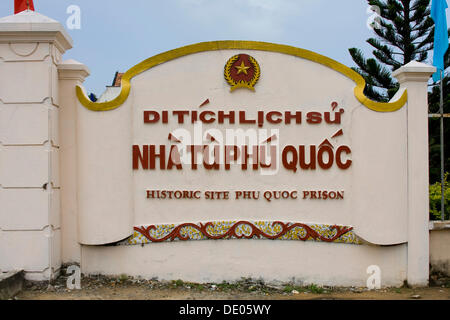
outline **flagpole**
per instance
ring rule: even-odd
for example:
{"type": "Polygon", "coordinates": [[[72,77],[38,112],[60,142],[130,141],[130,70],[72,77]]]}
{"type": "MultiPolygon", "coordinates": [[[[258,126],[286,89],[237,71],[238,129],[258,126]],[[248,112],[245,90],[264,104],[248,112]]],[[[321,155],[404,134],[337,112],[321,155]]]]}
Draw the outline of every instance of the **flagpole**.
{"type": "Polygon", "coordinates": [[[444,172],[444,121],[443,123],[444,118],[444,114],[443,91],[443,72],[444,71],[440,70],[440,128],[441,160],[441,220],[444,221],[445,219],[445,193],[444,172]]]}

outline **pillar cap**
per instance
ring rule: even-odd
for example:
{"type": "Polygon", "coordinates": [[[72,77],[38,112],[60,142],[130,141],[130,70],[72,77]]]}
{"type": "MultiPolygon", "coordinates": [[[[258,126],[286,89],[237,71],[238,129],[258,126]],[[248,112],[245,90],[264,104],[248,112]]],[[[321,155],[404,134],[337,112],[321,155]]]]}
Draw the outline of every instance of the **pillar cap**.
{"type": "Polygon", "coordinates": [[[392,75],[398,80],[400,84],[411,81],[418,82],[427,82],[431,76],[436,72],[436,68],[427,64],[415,61],[408,62],[409,63],[394,71],[392,75]]]}
{"type": "Polygon", "coordinates": [[[26,10],[18,14],[0,18],[0,43],[23,42],[47,42],[54,43],[62,53],[72,48],[73,44],[73,40],[64,28],[59,22],[34,11],[26,10]]]}
{"type": "Polygon", "coordinates": [[[75,60],[71,59],[67,60],[58,65],[58,67],[59,79],[66,80],[78,80],[82,82],[84,81],[84,79],[90,75],[90,71],[88,67],[85,65],[75,60]]]}

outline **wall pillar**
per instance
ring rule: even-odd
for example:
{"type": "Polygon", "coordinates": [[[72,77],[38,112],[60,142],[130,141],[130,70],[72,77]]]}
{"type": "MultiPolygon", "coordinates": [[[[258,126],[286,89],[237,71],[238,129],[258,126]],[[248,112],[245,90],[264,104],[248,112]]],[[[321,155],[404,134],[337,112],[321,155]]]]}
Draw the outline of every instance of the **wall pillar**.
{"type": "Polygon", "coordinates": [[[27,280],[51,280],[59,271],[61,264],[61,233],[59,164],[60,150],[59,127],[59,97],[58,66],[65,51],[72,47],[72,40],[60,23],[33,11],[26,11],[0,19],[0,204],[0,271],[24,269],[27,280]]]}
{"type": "Polygon", "coordinates": [[[60,152],[60,159],[61,183],[62,187],[61,192],[61,214],[62,246],[62,263],[81,263],[81,249],[78,239],[78,198],[77,185],[78,181],[77,158],[77,114],[78,100],[76,96],[76,86],[81,85],[90,73],[88,68],[84,65],[74,60],[68,60],[58,65],[59,81],[60,103],[60,119],[59,128],[61,145],[60,152]]]}
{"type": "Polygon", "coordinates": [[[406,89],[408,93],[407,118],[407,144],[408,200],[408,263],[407,280],[409,285],[416,286],[427,286],[429,278],[429,176],[428,123],[428,89],[427,84],[430,77],[435,71],[434,67],[414,61],[402,67],[392,74],[400,83],[400,90],[406,89]]]}

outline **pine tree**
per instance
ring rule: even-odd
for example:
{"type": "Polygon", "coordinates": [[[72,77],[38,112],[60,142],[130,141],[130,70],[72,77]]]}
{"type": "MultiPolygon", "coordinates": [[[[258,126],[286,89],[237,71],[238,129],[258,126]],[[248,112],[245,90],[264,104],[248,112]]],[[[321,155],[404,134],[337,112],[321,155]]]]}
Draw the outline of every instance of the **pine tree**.
{"type": "MultiPolygon", "coordinates": [[[[398,84],[392,77],[391,72],[413,60],[424,62],[433,48],[434,36],[434,23],[430,16],[431,0],[367,0],[369,5],[378,7],[380,16],[378,28],[373,29],[377,37],[368,39],[367,42],[374,48],[373,53],[374,58],[367,59],[363,56],[362,51],[356,48],[348,49],[358,67],[353,69],[362,75],[366,81],[365,94],[374,100],[385,102],[390,100],[398,90],[398,84]]],[[[440,181],[440,119],[432,118],[429,122],[430,184],[440,181]]],[[[450,172],[450,122],[447,117],[444,121],[445,151],[445,171],[450,172]]],[[[440,94],[439,85],[435,83],[429,95],[429,113],[439,113],[440,94]]],[[[444,113],[450,113],[450,77],[446,74],[443,79],[444,89],[444,113]]],[[[445,68],[450,67],[450,49],[445,56],[445,68]]]]}
{"type": "Polygon", "coordinates": [[[368,4],[379,8],[379,24],[373,29],[377,37],[366,40],[375,49],[371,52],[375,58],[366,59],[360,49],[354,48],[349,49],[352,58],[358,67],[353,69],[362,75],[366,81],[365,94],[372,99],[385,102],[391,99],[398,90],[398,83],[391,77],[391,72],[414,60],[422,62],[428,58],[429,51],[433,49],[434,35],[434,23],[430,16],[430,0],[367,0],[368,4]]]}

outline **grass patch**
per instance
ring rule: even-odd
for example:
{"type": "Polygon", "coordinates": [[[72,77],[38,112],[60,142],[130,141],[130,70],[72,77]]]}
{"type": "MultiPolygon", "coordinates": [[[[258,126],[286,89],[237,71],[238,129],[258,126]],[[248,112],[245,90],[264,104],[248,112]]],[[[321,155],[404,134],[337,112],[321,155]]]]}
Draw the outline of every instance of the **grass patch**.
{"type": "Polygon", "coordinates": [[[191,284],[191,287],[195,289],[195,290],[202,291],[205,289],[204,285],[200,284],[191,284]]]}
{"type": "Polygon", "coordinates": [[[302,287],[291,285],[287,285],[284,287],[282,291],[285,293],[292,293],[294,290],[300,293],[303,292],[310,292],[314,294],[323,294],[325,291],[325,289],[321,287],[314,284],[312,284],[306,287],[302,287]]]}
{"type": "Polygon", "coordinates": [[[235,283],[229,283],[225,281],[221,282],[223,283],[217,284],[217,288],[218,288],[223,291],[226,291],[235,290],[239,288],[239,284],[235,283]]]}
{"type": "Polygon", "coordinates": [[[324,288],[318,286],[314,284],[312,284],[306,288],[312,293],[316,294],[320,294],[324,293],[324,288]]]}
{"type": "Polygon", "coordinates": [[[283,292],[286,293],[291,293],[294,289],[295,291],[295,287],[290,285],[286,285],[283,289],[283,292]]]}
{"type": "Polygon", "coordinates": [[[184,287],[184,283],[185,284],[182,280],[175,280],[171,281],[171,286],[174,288],[184,287]]]}
{"type": "Polygon", "coordinates": [[[282,291],[285,293],[292,293],[294,290],[299,292],[299,293],[308,291],[303,287],[291,285],[286,285],[283,289],[282,291]]]}

